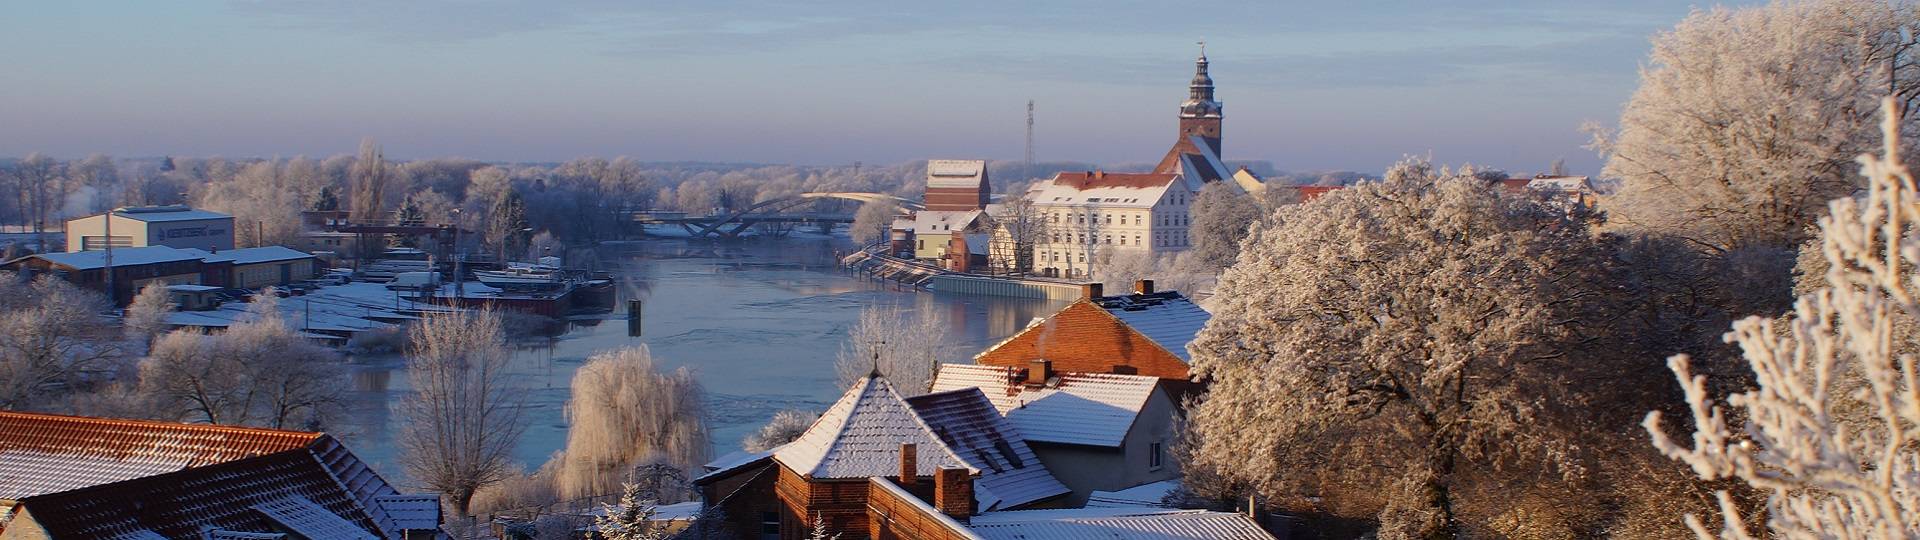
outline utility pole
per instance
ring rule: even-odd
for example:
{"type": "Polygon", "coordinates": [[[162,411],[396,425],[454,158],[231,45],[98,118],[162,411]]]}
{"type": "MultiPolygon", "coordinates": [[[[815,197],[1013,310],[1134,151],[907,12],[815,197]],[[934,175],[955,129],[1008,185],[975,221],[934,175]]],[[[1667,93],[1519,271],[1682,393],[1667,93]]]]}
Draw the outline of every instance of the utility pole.
{"type": "MultiPolygon", "coordinates": [[[[105,230],[105,247],[104,262],[105,282],[108,296],[117,306],[117,292],[115,288],[112,250],[113,246],[113,237],[111,227],[116,208],[110,208],[104,216],[105,230]]],[[[83,251],[85,239],[84,234],[80,240],[83,244],[83,251]]],[[[44,250],[44,243],[41,248],[44,250]]]]}

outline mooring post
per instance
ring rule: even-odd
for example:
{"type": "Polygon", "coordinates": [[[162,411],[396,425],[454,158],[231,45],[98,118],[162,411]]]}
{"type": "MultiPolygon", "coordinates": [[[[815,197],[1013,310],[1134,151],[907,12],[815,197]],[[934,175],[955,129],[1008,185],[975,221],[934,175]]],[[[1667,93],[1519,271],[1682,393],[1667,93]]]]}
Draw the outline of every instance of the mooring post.
{"type": "Polygon", "coordinates": [[[628,332],[630,337],[638,337],[642,335],[642,301],[638,299],[630,299],[628,303],[628,332]]]}

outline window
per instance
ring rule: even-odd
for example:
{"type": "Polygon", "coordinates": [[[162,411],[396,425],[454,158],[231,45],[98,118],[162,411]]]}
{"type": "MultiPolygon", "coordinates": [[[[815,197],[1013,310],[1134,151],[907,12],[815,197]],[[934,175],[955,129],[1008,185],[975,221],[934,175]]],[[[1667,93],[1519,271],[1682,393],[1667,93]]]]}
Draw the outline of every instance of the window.
{"type": "Polygon", "coordinates": [[[918,245],[917,249],[925,250],[925,241],[924,239],[920,239],[917,241],[918,245]]]}
{"type": "Polygon", "coordinates": [[[1149,444],[1149,456],[1148,454],[1149,470],[1157,470],[1163,467],[1163,443],[1157,441],[1149,444]]]}
{"type": "Polygon", "coordinates": [[[1103,243],[1108,244],[1112,244],[1112,236],[1109,234],[1103,236],[1103,243]]]}
{"type": "Polygon", "coordinates": [[[1137,245],[1142,245],[1142,239],[1140,235],[1136,234],[1134,237],[1134,243],[1137,245]]]}
{"type": "Polygon", "coordinates": [[[1084,263],[1086,258],[1084,253],[1080,253],[1078,257],[1078,262],[1084,263]]]}
{"type": "Polygon", "coordinates": [[[1109,214],[1105,217],[1105,223],[1108,224],[1112,224],[1112,216],[1113,215],[1109,214]]]}
{"type": "Polygon", "coordinates": [[[761,534],[765,537],[778,538],[780,534],[780,529],[781,521],[779,512],[762,512],[761,527],[761,534]]]}
{"type": "Polygon", "coordinates": [[[1120,238],[1120,245],[1127,245],[1126,238],[1123,234],[1120,238]]]}

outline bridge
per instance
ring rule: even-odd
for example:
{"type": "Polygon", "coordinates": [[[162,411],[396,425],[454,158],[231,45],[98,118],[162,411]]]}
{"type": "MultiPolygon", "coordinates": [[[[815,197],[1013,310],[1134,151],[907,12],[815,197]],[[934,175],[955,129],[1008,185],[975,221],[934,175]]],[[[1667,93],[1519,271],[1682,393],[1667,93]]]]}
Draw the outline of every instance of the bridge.
{"type": "Polygon", "coordinates": [[[641,224],[679,225],[694,237],[714,237],[735,238],[748,229],[761,224],[823,224],[829,226],[854,222],[853,214],[821,213],[798,213],[790,211],[801,206],[828,199],[850,200],[865,203],[887,201],[905,208],[922,209],[924,204],[887,194],[859,192],[810,192],[761,201],[742,209],[706,215],[694,215],[679,211],[641,210],[627,212],[630,221],[641,224]]]}

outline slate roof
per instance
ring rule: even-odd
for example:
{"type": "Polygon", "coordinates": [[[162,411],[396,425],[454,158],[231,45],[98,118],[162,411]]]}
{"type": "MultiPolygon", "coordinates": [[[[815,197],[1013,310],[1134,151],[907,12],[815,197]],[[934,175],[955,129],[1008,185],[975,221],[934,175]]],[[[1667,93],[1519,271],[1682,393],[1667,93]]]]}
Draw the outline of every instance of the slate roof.
{"type": "Polygon", "coordinates": [[[855,479],[899,474],[899,453],[902,444],[915,444],[917,448],[917,474],[931,477],[943,468],[967,468],[972,472],[979,472],[953,453],[899,395],[884,378],[866,377],[856,383],[803,434],[774,453],[774,459],[800,475],[817,479],[855,479]]]}
{"type": "Polygon", "coordinates": [[[1181,482],[1178,478],[1140,485],[1116,491],[1093,491],[1084,506],[1090,508],[1119,508],[1164,507],[1163,499],[1170,493],[1180,488],[1181,482]]]}
{"type": "Polygon", "coordinates": [[[1028,446],[1018,430],[1005,420],[985,395],[975,387],[916,396],[907,399],[908,404],[933,430],[947,447],[982,473],[974,484],[975,498],[981,511],[1012,508],[1065,494],[1071,491],[1051,474],[1028,446]]]}
{"type": "Polygon", "coordinates": [[[359,510],[358,503],[312,455],[306,452],[283,452],[23,499],[19,503],[52,538],[147,538],[151,535],[175,539],[198,538],[204,527],[251,532],[274,531],[276,520],[255,506],[291,504],[282,501],[296,497],[335,516],[352,516],[347,522],[364,537],[371,537],[376,525],[359,510]]]}
{"type": "Polygon", "coordinates": [[[436,495],[402,495],[337,440],[322,433],[26,413],[0,412],[0,499],[14,499],[56,538],[198,538],[202,529],[215,528],[237,533],[278,530],[260,520],[294,520],[312,527],[336,527],[343,521],[373,537],[397,537],[402,530],[431,530],[439,527],[436,495]],[[324,509],[333,519],[313,514],[313,508],[324,509]]]}
{"type": "Polygon", "coordinates": [[[1191,357],[1187,348],[1212,315],[1174,290],[1157,293],[1102,297],[1094,301],[1098,305],[1128,325],[1182,360],[1191,363],[1191,357]]]}
{"type": "Polygon", "coordinates": [[[1202,510],[1176,510],[1153,508],[1089,508],[1083,509],[1010,511],[982,513],[971,518],[969,528],[977,535],[988,540],[1026,540],[1030,539],[1075,540],[1269,540],[1273,538],[1246,515],[1202,510]]]}
{"type": "Polygon", "coordinates": [[[0,499],[17,499],[138,478],[302,448],[321,438],[322,434],[265,429],[8,412],[0,411],[0,499]]]}
{"type": "Polygon", "coordinates": [[[935,392],[977,387],[1027,441],[1118,448],[1157,388],[1158,378],[1150,376],[1064,372],[1056,373],[1057,382],[1038,387],[1029,387],[1021,381],[1022,368],[959,364],[941,364],[934,386],[935,392]]]}

